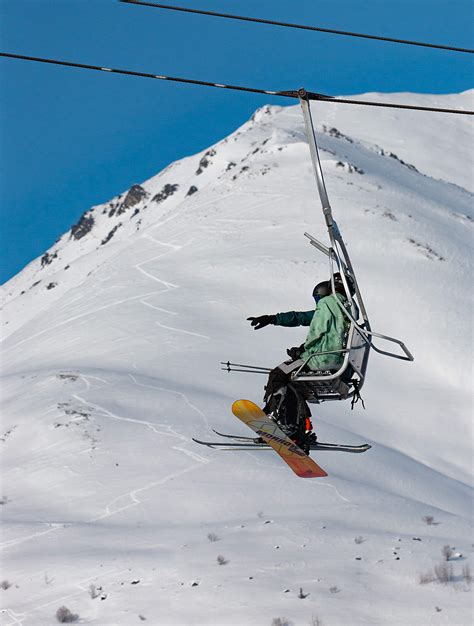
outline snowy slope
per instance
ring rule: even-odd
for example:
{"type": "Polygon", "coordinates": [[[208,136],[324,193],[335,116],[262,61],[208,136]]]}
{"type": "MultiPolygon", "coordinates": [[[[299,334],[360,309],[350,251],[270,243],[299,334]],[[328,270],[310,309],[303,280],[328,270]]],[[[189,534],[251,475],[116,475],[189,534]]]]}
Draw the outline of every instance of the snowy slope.
{"type": "MultiPolygon", "coordinates": [[[[415,363],[407,364],[372,355],[364,393],[366,408],[330,402],[312,411],[320,439],[374,445],[364,456],[320,452],[316,459],[330,473],[327,479],[297,480],[271,451],[233,454],[196,447],[190,437],[213,438],[212,429],[245,433],[230,415],[231,400],[242,396],[261,401],[263,377],[220,372],[220,360],[271,366],[283,360],[286,347],[303,342],[305,329],[267,328],[254,334],[245,317],[285,310],[311,308],[311,287],[327,276],[326,260],[315,253],[302,234],[305,230],[326,239],[299,107],[263,107],[234,134],[199,154],[174,163],[152,179],[91,210],[46,253],[3,286],[2,532],[2,576],[13,585],[1,593],[4,624],[50,624],[58,607],[64,604],[89,624],[270,624],[277,617],[308,625],[318,617],[326,624],[470,624],[470,590],[461,573],[471,560],[470,534],[472,455],[471,398],[471,321],[466,306],[471,277],[472,207],[472,126],[463,118],[318,104],[314,109],[326,182],[335,215],[350,250],[374,330],[402,338],[415,355],[415,363]],[[440,563],[446,543],[463,553],[452,562],[455,581],[420,585],[418,577],[440,563]],[[97,598],[90,598],[89,585],[103,588],[97,598]],[[423,516],[433,516],[436,524],[425,524],[423,516]],[[218,565],[219,554],[229,563],[218,565]]],[[[473,91],[451,96],[403,95],[403,99],[427,105],[470,107],[473,91]]],[[[401,95],[376,95],[390,101],[401,95]]]]}

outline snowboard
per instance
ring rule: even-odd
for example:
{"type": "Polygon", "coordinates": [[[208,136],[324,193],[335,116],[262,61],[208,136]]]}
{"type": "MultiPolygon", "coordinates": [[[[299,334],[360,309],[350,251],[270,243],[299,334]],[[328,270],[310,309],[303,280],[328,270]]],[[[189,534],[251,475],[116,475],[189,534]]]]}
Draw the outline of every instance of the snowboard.
{"type": "Polygon", "coordinates": [[[249,427],[260,437],[274,449],[282,459],[293,471],[298,476],[304,478],[324,477],[328,474],[283,432],[263,411],[260,407],[248,400],[236,400],[232,406],[232,411],[235,416],[249,427]]]}

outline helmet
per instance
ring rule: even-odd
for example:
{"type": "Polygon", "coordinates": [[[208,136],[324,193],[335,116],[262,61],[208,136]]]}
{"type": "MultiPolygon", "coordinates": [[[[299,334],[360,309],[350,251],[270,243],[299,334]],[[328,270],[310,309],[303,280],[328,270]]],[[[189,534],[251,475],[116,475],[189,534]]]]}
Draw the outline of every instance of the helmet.
{"type": "Polygon", "coordinates": [[[322,298],[327,296],[331,294],[331,281],[324,281],[319,283],[314,287],[313,292],[313,296],[317,303],[321,298],[322,298]]]}

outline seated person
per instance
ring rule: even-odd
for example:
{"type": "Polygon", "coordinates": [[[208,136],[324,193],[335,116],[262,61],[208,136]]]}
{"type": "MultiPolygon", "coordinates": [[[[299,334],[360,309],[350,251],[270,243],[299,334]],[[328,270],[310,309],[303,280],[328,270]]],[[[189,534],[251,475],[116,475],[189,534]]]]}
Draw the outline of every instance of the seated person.
{"type": "MultiPolygon", "coordinates": [[[[348,303],[340,273],[334,275],[335,294],[332,293],[331,280],[318,283],[312,292],[316,305],[316,309],[303,312],[293,311],[248,318],[255,330],[260,329],[268,325],[291,326],[310,326],[306,340],[301,346],[288,349],[287,353],[292,358],[283,365],[288,366],[293,362],[300,361],[294,368],[286,367],[284,372],[279,365],[270,372],[264,397],[265,405],[263,409],[292,438],[304,446],[306,439],[315,439],[310,420],[310,411],[306,402],[296,394],[290,383],[290,372],[303,363],[310,370],[337,370],[341,366],[344,356],[343,352],[345,339],[349,325],[349,319],[344,315],[339,303],[346,307],[348,303]]],[[[352,294],[353,286],[348,276],[348,284],[352,294]]]]}

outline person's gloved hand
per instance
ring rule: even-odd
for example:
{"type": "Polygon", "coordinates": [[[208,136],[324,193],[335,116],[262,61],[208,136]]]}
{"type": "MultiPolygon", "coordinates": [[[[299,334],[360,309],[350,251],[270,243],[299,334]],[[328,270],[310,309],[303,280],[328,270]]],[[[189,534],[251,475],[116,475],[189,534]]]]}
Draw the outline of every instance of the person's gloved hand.
{"type": "Polygon", "coordinates": [[[287,353],[293,361],[299,359],[304,350],[304,344],[301,344],[300,346],[287,349],[287,353]]]}
{"type": "Polygon", "coordinates": [[[264,315],[257,317],[250,317],[246,319],[252,322],[251,323],[252,327],[256,330],[260,329],[268,325],[276,323],[276,315],[264,315]]]}

